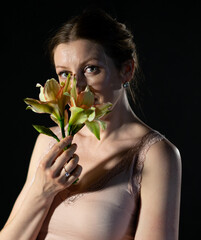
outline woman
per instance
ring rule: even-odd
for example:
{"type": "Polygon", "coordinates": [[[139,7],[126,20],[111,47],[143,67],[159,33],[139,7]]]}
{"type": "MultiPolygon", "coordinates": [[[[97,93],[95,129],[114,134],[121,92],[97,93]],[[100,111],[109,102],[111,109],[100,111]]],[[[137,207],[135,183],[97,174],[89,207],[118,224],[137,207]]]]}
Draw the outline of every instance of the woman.
{"type": "MultiPolygon", "coordinates": [[[[128,102],[129,92],[136,80],[135,76],[138,68],[135,48],[132,35],[123,24],[121,24],[102,11],[88,11],[74,18],[64,25],[53,38],[50,43],[50,50],[59,81],[63,81],[69,73],[76,76],[78,83],[78,91],[83,91],[87,84],[95,90],[96,103],[111,102],[113,106],[112,112],[105,117],[107,124],[107,129],[101,132],[101,138],[99,142],[85,127],[73,137],[64,138],[60,143],[56,143],[47,136],[39,134],[33,153],[26,182],[15,204],[8,220],[0,235],[1,240],[9,240],[13,239],[28,240],[41,239],[62,240],[66,239],[73,240],[125,240],[129,239],[142,240],[174,240],[178,239],[181,176],[181,162],[179,152],[175,146],[159,133],[155,131],[141,121],[132,110],[128,102]],[[62,151],[69,143],[73,143],[67,151],[62,151]],[[78,177],[79,181],[73,184],[78,177]]],[[[58,133],[60,129],[54,128],[53,130],[58,133]]]]}

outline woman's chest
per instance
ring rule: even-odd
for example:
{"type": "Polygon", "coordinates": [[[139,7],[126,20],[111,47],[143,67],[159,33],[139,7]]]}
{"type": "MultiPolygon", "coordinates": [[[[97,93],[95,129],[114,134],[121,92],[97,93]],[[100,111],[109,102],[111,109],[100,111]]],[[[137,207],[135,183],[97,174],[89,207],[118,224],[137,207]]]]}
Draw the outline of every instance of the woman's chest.
{"type": "MultiPolygon", "coordinates": [[[[128,190],[126,180],[120,174],[115,177],[102,189],[97,191],[93,191],[68,197],[64,195],[59,194],[56,198],[44,223],[41,233],[46,231],[47,236],[51,233],[61,236],[61,239],[67,239],[78,240],[83,239],[90,240],[94,239],[99,240],[112,240],[110,239],[118,240],[123,239],[129,228],[135,212],[136,204],[128,190]]],[[[46,239],[45,237],[40,239],[46,239]]]]}
{"type": "Polygon", "coordinates": [[[79,162],[78,164],[82,166],[82,170],[77,186],[72,186],[72,190],[77,189],[78,187],[78,191],[81,189],[87,189],[96,184],[114,176],[124,170],[127,165],[128,167],[133,158],[133,153],[134,155],[133,149],[124,148],[122,149],[109,149],[111,150],[106,149],[104,154],[102,151],[91,150],[86,152],[86,148],[84,149],[78,147],[76,153],[79,157],[79,162]]]}

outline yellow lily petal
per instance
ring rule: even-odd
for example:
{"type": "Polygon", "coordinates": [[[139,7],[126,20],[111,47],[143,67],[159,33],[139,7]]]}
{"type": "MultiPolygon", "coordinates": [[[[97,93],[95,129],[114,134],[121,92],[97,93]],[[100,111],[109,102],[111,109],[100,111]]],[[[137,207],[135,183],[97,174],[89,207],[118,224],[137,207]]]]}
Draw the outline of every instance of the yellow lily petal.
{"type": "Polygon", "coordinates": [[[76,103],[74,97],[71,97],[70,100],[70,106],[72,107],[76,107],[76,103]]]}
{"type": "Polygon", "coordinates": [[[40,92],[39,97],[40,101],[41,101],[45,102],[46,100],[44,94],[44,89],[42,85],[38,83],[37,83],[36,87],[40,87],[40,92]]]}
{"type": "Polygon", "coordinates": [[[61,89],[61,87],[58,82],[58,81],[53,78],[48,80],[47,80],[44,87],[44,96],[47,102],[48,101],[56,100],[59,93],[61,89]]]}
{"type": "Polygon", "coordinates": [[[83,91],[78,95],[77,100],[77,106],[79,107],[86,108],[84,109],[89,108],[94,104],[94,95],[90,90],[88,86],[87,86],[85,90],[86,91],[83,91]]]}
{"type": "Polygon", "coordinates": [[[60,125],[60,121],[57,119],[59,118],[57,118],[52,114],[51,113],[50,117],[59,127],[60,125]]]}
{"type": "Polygon", "coordinates": [[[68,123],[68,111],[66,109],[64,112],[64,125],[65,127],[68,123]]]}
{"type": "Polygon", "coordinates": [[[50,105],[50,104],[46,102],[42,102],[31,98],[27,98],[24,100],[27,105],[30,105],[26,108],[29,109],[30,109],[35,112],[40,113],[47,113],[52,114],[54,111],[54,107],[50,105]]]}
{"type": "Polygon", "coordinates": [[[64,87],[63,85],[64,88],[63,90],[64,94],[65,92],[69,93],[71,88],[71,87],[70,83],[71,84],[70,80],[71,76],[71,74],[69,73],[64,83],[64,87]]]}
{"type": "Polygon", "coordinates": [[[71,96],[75,101],[76,103],[77,99],[77,91],[76,86],[77,82],[75,78],[74,78],[72,82],[72,87],[70,92],[71,96]]]}

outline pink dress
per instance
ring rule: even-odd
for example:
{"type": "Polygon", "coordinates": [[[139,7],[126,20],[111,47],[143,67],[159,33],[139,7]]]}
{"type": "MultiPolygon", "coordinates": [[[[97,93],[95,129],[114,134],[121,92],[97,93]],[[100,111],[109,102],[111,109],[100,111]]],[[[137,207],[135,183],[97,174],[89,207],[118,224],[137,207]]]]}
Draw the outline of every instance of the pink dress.
{"type": "Polygon", "coordinates": [[[99,183],[94,186],[90,186],[87,192],[73,195],[63,194],[58,194],[55,199],[45,220],[38,236],[37,240],[129,240],[134,239],[138,218],[140,187],[142,171],[147,152],[152,144],[153,144],[164,139],[165,137],[156,131],[152,131],[147,134],[131,149],[126,153],[121,162],[112,169],[99,183]]]}

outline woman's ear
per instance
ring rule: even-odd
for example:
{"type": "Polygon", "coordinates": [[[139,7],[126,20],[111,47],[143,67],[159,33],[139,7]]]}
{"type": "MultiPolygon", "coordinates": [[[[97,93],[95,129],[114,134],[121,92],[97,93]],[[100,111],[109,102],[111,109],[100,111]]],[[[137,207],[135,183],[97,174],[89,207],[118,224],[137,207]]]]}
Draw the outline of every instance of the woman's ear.
{"type": "Polygon", "coordinates": [[[134,61],[135,60],[132,59],[125,61],[123,64],[121,69],[122,83],[129,82],[130,82],[134,75],[135,66],[134,61]]]}

